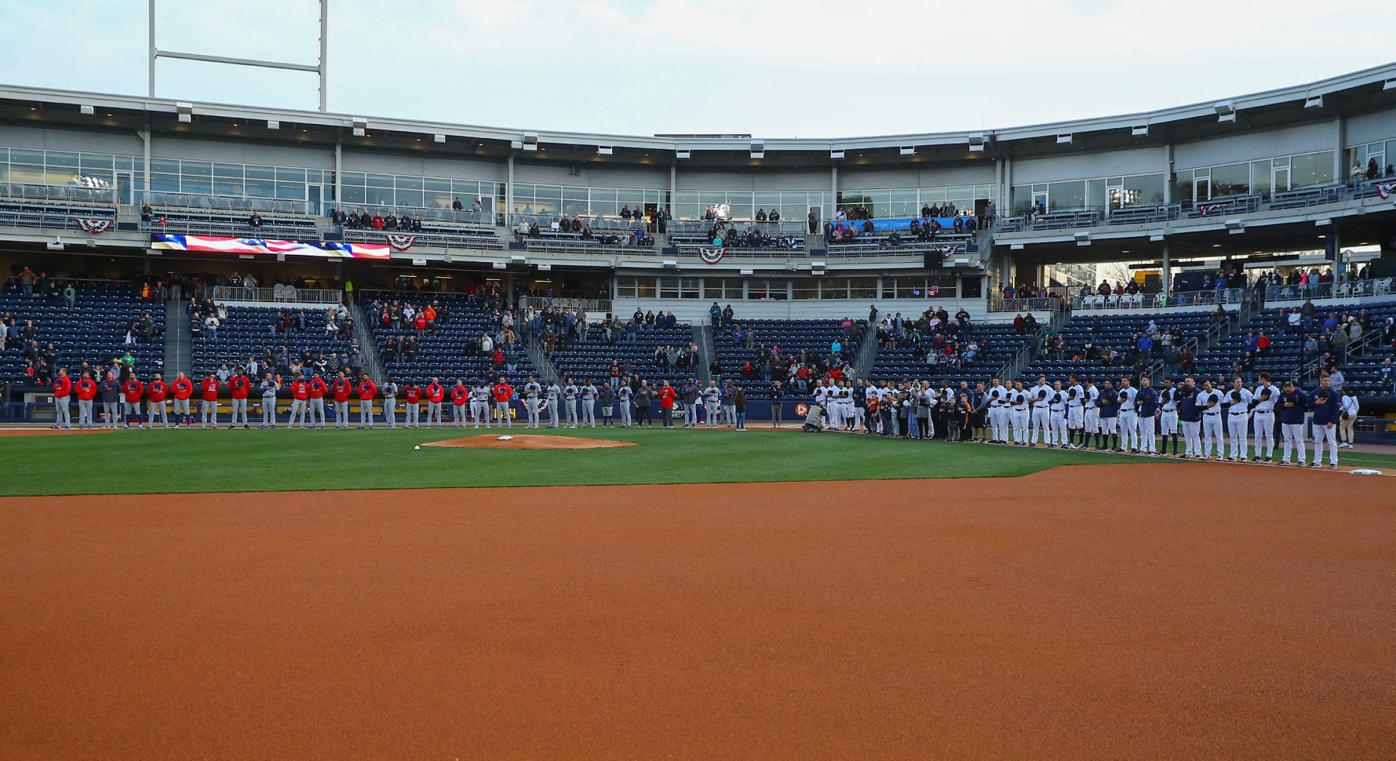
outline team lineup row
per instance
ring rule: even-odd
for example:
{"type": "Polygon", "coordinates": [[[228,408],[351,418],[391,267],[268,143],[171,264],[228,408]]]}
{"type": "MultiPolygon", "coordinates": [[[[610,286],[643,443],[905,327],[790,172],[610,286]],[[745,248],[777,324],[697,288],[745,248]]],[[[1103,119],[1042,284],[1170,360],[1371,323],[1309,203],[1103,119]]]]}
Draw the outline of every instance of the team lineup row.
{"type": "Polygon", "coordinates": [[[963,380],[957,390],[944,383],[935,390],[925,380],[899,383],[827,382],[813,390],[814,405],[806,418],[806,430],[832,429],[913,438],[935,438],[937,419],[944,423],[948,440],[1072,449],[1085,449],[1202,459],[1320,466],[1326,444],[1330,467],[1337,467],[1340,430],[1350,447],[1353,423],[1359,410],[1356,397],[1333,390],[1326,374],[1315,389],[1305,391],[1289,380],[1276,387],[1267,373],[1260,373],[1258,386],[1247,388],[1238,376],[1228,390],[1188,377],[1177,383],[1166,377],[1157,388],[1144,376],[1136,389],[1129,377],[1103,380],[1099,387],[1091,377],[1082,382],[1074,375],[1048,385],[1045,375],[1026,389],[1022,380],[1006,386],[997,378],[971,387],[963,380]],[[1313,441],[1314,459],[1307,463],[1307,444],[1313,441]],[[1281,453],[1276,452],[1277,439],[1283,443],[1281,453]]]}
{"type": "MultiPolygon", "coordinates": [[[[1355,397],[1336,393],[1325,374],[1316,388],[1305,392],[1289,380],[1278,388],[1264,372],[1253,390],[1236,377],[1231,389],[1214,388],[1212,382],[1165,378],[1158,389],[1144,376],[1136,389],[1129,378],[1080,381],[1074,376],[1048,384],[1044,375],[1029,389],[1019,380],[1008,386],[995,377],[989,385],[932,388],[928,381],[892,383],[824,379],[813,390],[808,426],[912,438],[933,438],[940,419],[948,439],[1005,444],[1170,455],[1188,458],[1250,460],[1252,429],[1257,461],[1306,464],[1308,441],[1315,449],[1312,465],[1319,465],[1327,444],[1331,467],[1336,467],[1339,428],[1350,430],[1358,411],[1355,397]],[[1284,442],[1277,458],[1276,439],[1284,442]]],[[[643,380],[635,384],[542,384],[532,377],[517,391],[504,377],[470,386],[459,380],[449,388],[434,378],[424,386],[386,381],[381,387],[363,373],[356,382],[343,373],[329,382],[317,376],[290,380],[289,426],[327,428],[326,397],[334,403],[335,427],[350,428],[350,401],[358,402],[359,428],[375,427],[380,394],[386,427],[397,427],[397,407],[402,406],[406,427],[444,426],[444,408],[451,407],[451,425],[513,427],[512,401],[521,402],[529,428],[539,428],[546,413],[549,427],[598,426],[596,406],[601,406],[601,425],[611,425],[618,409],[620,426],[671,424],[676,411],[682,411],[684,428],[725,423],[744,431],[746,405],[743,390],[689,382],[680,390],[665,380],[654,386],[643,380]]],[[[77,396],[79,429],[95,427],[99,417],[105,427],[168,427],[171,403],[176,426],[193,424],[192,401],[196,385],[181,372],[167,385],[158,373],[146,384],[133,375],[120,382],[110,374],[99,383],[85,374],[75,382],[61,369],[53,385],[55,428],[72,428],[71,397],[77,396]]],[[[231,397],[231,426],[249,427],[248,400],[255,392],[261,399],[261,428],[275,428],[282,379],[269,373],[256,383],[241,373],[225,382],[231,397]]],[[[217,426],[223,383],[211,375],[198,383],[200,425],[217,426]]],[[[773,406],[773,425],[780,425],[779,404],[773,406]]]]}

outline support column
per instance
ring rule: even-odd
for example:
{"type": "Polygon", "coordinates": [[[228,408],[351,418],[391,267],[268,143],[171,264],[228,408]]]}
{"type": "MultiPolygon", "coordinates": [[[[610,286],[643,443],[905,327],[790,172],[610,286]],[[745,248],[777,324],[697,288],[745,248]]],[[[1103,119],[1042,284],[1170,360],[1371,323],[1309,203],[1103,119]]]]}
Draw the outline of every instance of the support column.
{"type": "Polygon", "coordinates": [[[341,190],[342,186],[342,146],[341,142],[337,137],[334,152],[334,204],[333,208],[342,208],[342,194],[341,190]]]}
{"type": "Polygon", "coordinates": [[[1346,184],[1351,179],[1348,173],[1348,167],[1345,160],[1345,120],[1341,115],[1334,119],[1335,131],[1334,162],[1333,175],[1336,181],[1346,184]]]}
{"type": "MultiPolygon", "coordinates": [[[[147,123],[147,128],[143,130],[138,131],[143,143],[143,182],[142,199],[148,196],[151,191],[151,157],[152,149],[151,145],[152,139],[151,132],[147,123]]],[[[137,206],[142,201],[137,200],[137,206]]]]}
{"type": "Polygon", "coordinates": [[[1172,299],[1172,276],[1171,269],[1170,248],[1169,243],[1165,240],[1162,245],[1162,291],[1165,296],[1167,305],[1171,305],[1172,299]]]}
{"type": "Polygon", "coordinates": [[[1170,140],[1165,146],[1165,166],[1164,177],[1165,181],[1163,193],[1163,201],[1166,205],[1172,203],[1173,184],[1174,146],[1170,140]]]}
{"type": "Polygon", "coordinates": [[[677,191],[677,162],[675,161],[670,164],[670,180],[669,184],[670,192],[668,204],[670,207],[670,213],[673,213],[672,205],[677,191]]]}
{"type": "Polygon", "coordinates": [[[827,217],[823,221],[831,221],[836,218],[838,206],[838,167],[837,163],[831,163],[831,203],[827,217]]]}
{"type": "Polygon", "coordinates": [[[1012,172],[1012,159],[1008,157],[1003,157],[1003,176],[999,191],[1001,196],[997,204],[996,216],[1001,218],[1013,215],[1014,211],[1011,206],[1012,172]]]}
{"type": "Polygon", "coordinates": [[[508,156],[507,163],[506,194],[505,223],[506,228],[512,227],[512,223],[514,188],[514,157],[512,153],[508,156]]]}
{"type": "MultiPolygon", "coordinates": [[[[1332,247],[1331,265],[1332,269],[1334,286],[1344,282],[1346,273],[1342,261],[1342,244],[1339,226],[1336,221],[1330,226],[1328,233],[1328,239],[1332,247]]],[[[1337,295],[1335,290],[1333,296],[1337,295]]]]}

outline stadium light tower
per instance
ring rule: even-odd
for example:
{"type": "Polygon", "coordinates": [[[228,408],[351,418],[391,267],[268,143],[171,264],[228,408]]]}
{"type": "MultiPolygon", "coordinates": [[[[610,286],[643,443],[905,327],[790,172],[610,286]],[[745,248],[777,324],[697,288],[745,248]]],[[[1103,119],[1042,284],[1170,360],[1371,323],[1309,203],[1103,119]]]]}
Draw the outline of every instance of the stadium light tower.
{"type": "Polygon", "coordinates": [[[156,95],[156,62],[160,57],[232,65],[310,72],[317,73],[319,82],[319,111],[327,112],[327,76],[328,0],[319,0],[320,12],[319,57],[315,65],[211,55],[159,49],[156,44],[156,0],[148,0],[148,96],[153,99],[156,95]]]}

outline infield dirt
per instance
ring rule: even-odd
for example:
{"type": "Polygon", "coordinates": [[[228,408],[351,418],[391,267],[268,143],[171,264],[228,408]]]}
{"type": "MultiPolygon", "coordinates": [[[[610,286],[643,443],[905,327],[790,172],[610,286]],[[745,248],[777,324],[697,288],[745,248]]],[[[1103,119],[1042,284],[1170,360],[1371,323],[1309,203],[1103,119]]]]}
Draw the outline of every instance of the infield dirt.
{"type": "Polygon", "coordinates": [[[0,501],[0,752],[2,758],[186,759],[191,758],[813,758],[1390,759],[1396,752],[1396,518],[1389,479],[1272,469],[1144,464],[1060,468],[1017,479],[335,492],[4,499],[0,501]]]}

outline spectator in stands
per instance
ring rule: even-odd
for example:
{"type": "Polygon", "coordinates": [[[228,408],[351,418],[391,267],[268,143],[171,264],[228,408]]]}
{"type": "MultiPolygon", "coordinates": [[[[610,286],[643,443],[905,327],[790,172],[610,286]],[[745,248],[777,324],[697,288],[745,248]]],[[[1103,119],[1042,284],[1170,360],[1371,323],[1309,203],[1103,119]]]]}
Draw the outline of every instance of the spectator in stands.
{"type": "Polygon", "coordinates": [[[263,225],[263,220],[259,213],[254,209],[248,219],[249,226],[255,229],[260,229],[263,225]]]}
{"type": "Polygon", "coordinates": [[[1380,178],[1381,168],[1376,161],[1375,157],[1370,157],[1366,169],[1366,179],[1372,180],[1380,178]]]}
{"type": "Polygon", "coordinates": [[[371,227],[375,230],[383,230],[386,224],[385,219],[380,215],[382,214],[375,213],[371,220],[371,227]]]}
{"type": "Polygon", "coordinates": [[[458,197],[453,200],[451,207],[453,211],[463,211],[464,208],[462,203],[458,197]]]}
{"type": "Polygon", "coordinates": [[[150,223],[153,219],[153,210],[148,202],[143,202],[141,208],[140,217],[142,222],[150,223]]]}

